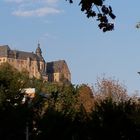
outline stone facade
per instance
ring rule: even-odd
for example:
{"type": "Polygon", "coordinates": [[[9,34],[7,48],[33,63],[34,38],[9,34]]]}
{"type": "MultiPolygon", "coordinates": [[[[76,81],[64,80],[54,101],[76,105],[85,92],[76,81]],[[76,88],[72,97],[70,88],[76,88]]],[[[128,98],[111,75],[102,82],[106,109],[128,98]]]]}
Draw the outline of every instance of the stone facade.
{"type": "Polygon", "coordinates": [[[60,81],[66,82],[71,81],[71,77],[70,72],[68,68],[67,63],[66,64],[65,60],[61,60],[57,61],[49,62],[47,64],[47,70],[48,80],[51,81],[59,82],[60,81]]]}
{"type": "Polygon", "coordinates": [[[65,81],[65,80],[70,82],[71,80],[71,75],[68,67],[65,61],[66,60],[62,60],[50,62],[45,62],[44,57],[43,59],[42,52],[40,46],[40,44],[39,43],[35,52],[28,52],[13,50],[12,51],[8,45],[6,45],[0,46],[0,64],[5,63],[3,62],[8,62],[9,64],[13,66],[20,71],[24,71],[25,70],[29,72],[29,76],[32,77],[41,78],[41,77],[45,80],[51,82],[61,82],[65,81]]]}

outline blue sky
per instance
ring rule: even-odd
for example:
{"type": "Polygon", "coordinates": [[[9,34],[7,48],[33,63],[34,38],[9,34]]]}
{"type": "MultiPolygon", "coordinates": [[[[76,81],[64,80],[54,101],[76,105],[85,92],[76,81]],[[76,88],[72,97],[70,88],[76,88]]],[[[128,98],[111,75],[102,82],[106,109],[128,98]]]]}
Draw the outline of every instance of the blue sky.
{"type": "Polygon", "coordinates": [[[72,82],[75,84],[95,84],[97,77],[101,77],[105,74],[105,77],[111,77],[117,80],[126,85],[129,92],[131,94],[136,90],[140,90],[140,77],[137,73],[137,71],[140,71],[140,30],[136,29],[135,26],[138,21],[140,21],[139,11],[140,1],[136,0],[134,4],[133,1],[111,0],[113,1],[106,0],[106,4],[113,6],[113,10],[117,17],[115,21],[115,30],[111,32],[103,33],[97,28],[97,21],[92,19],[87,19],[85,15],[80,11],[80,7],[78,5],[79,0],[75,0],[74,4],[70,5],[69,3],[64,0],[0,0],[0,45],[8,44],[12,49],[27,51],[35,51],[38,41],[40,42],[44,57],[46,61],[50,61],[62,59],[65,59],[67,62],[71,71],[72,77],[72,82]]]}

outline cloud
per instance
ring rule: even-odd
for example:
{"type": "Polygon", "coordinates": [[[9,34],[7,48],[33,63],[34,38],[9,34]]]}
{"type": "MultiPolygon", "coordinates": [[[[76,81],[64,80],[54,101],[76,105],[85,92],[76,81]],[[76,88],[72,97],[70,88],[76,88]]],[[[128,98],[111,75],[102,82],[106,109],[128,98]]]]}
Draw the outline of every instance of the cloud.
{"type": "Polygon", "coordinates": [[[10,3],[15,3],[15,7],[13,11],[12,10],[12,15],[16,16],[25,17],[41,17],[51,14],[58,14],[62,11],[60,10],[59,10],[57,5],[59,0],[4,0],[5,2],[10,3]]]}
{"type": "Polygon", "coordinates": [[[25,0],[5,0],[5,2],[14,3],[21,3],[25,0]]]}
{"type": "Polygon", "coordinates": [[[57,36],[53,34],[53,35],[48,33],[44,33],[40,38],[39,40],[43,42],[44,41],[46,41],[46,39],[52,40],[56,40],[57,38],[57,36]]]}
{"type": "Polygon", "coordinates": [[[61,13],[59,12],[61,11],[54,8],[48,7],[44,7],[42,8],[41,8],[33,10],[18,10],[13,12],[12,14],[16,16],[27,17],[35,16],[34,17],[36,16],[39,17],[45,16],[49,14],[56,14],[61,13]]]}
{"type": "Polygon", "coordinates": [[[53,4],[58,2],[58,0],[42,0],[45,2],[49,4],[53,4]]]}
{"type": "Polygon", "coordinates": [[[4,0],[5,2],[10,3],[14,3],[21,4],[19,3],[30,4],[28,3],[32,4],[30,3],[34,4],[38,4],[40,3],[44,4],[44,3],[48,4],[52,4],[52,5],[56,4],[59,0],[4,0]]]}
{"type": "Polygon", "coordinates": [[[48,3],[52,4],[50,3],[55,3],[59,1],[60,0],[3,0],[6,2],[16,3],[27,2],[35,2],[33,3],[38,2],[42,2],[48,3]]]}

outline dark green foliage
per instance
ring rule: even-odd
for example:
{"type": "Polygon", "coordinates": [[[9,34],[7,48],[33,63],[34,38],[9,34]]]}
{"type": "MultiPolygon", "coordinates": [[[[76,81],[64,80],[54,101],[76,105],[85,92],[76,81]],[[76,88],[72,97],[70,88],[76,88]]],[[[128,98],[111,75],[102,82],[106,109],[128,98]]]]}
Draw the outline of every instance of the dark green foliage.
{"type": "MultiPolygon", "coordinates": [[[[38,125],[40,134],[37,137],[38,140],[46,139],[51,140],[59,139],[64,140],[71,140],[76,139],[74,140],[84,139],[85,133],[86,128],[87,129],[84,117],[84,114],[81,109],[80,113],[76,114],[76,115],[73,119],[73,116],[69,115],[68,117],[66,114],[56,111],[52,108],[51,108],[47,110],[47,111],[40,120],[38,125]]],[[[85,139],[86,140],[86,137],[85,139]]]]}
{"type": "Polygon", "coordinates": [[[59,111],[67,114],[70,114],[75,112],[75,104],[77,100],[76,95],[77,97],[77,87],[76,89],[73,85],[69,84],[68,85],[66,84],[48,83],[46,83],[46,87],[47,91],[46,90],[47,95],[51,95],[49,96],[48,105],[49,107],[53,107],[55,110],[59,112],[59,111]]]}
{"type": "Polygon", "coordinates": [[[99,84],[98,95],[105,94],[99,98],[95,98],[95,96],[92,96],[92,92],[87,85],[76,86],[69,84],[44,83],[42,80],[33,79],[29,79],[27,75],[23,75],[7,64],[0,67],[0,139],[5,140],[25,140],[27,124],[29,129],[29,139],[34,140],[54,140],[58,139],[63,140],[100,140],[105,139],[112,140],[136,140],[140,139],[140,104],[139,100],[128,98],[124,89],[113,81],[109,81],[105,79],[99,84]],[[21,89],[28,86],[35,87],[38,89],[38,93],[36,97],[31,101],[27,100],[23,103],[22,101],[24,93],[21,94],[21,89]],[[94,104],[90,108],[93,106],[93,109],[89,111],[87,108],[94,99],[94,104]],[[90,103],[86,101],[91,100],[90,103]],[[40,94],[41,91],[44,94],[40,94]]]}
{"type": "Polygon", "coordinates": [[[40,120],[38,124],[39,132],[40,132],[38,136],[37,137],[38,140],[45,139],[52,140],[59,139],[64,140],[66,139],[71,140],[75,139],[76,140],[88,140],[86,139],[95,140],[107,139],[110,140],[130,140],[139,139],[140,137],[140,109],[138,105],[130,99],[130,100],[123,102],[119,102],[118,104],[114,102],[110,99],[107,99],[102,101],[99,103],[95,104],[95,110],[92,111],[90,118],[87,114],[82,105],[80,109],[73,118],[71,115],[67,116],[66,114],[57,111],[52,108],[48,109],[47,111],[40,120]]]}
{"type": "Polygon", "coordinates": [[[21,139],[20,140],[25,139],[25,135],[26,123],[31,117],[31,112],[28,107],[28,103],[25,102],[24,105],[22,101],[24,94],[25,93],[21,93],[22,87],[23,89],[26,85],[26,81],[27,83],[28,76],[22,74],[8,64],[6,63],[0,66],[0,138],[3,140],[13,140],[11,139],[17,140],[21,139]]]}
{"type": "MultiPolygon", "coordinates": [[[[140,125],[138,123],[136,126],[136,121],[135,117],[140,115],[139,111],[138,111],[140,108],[137,108],[137,105],[130,100],[123,102],[118,103],[118,104],[109,99],[107,99],[98,104],[97,103],[95,109],[92,114],[92,119],[90,125],[91,126],[90,130],[94,131],[94,133],[90,133],[93,135],[90,137],[94,137],[96,139],[107,139],[112,140],[110,139],[121,140],[126,140],[130,139],[131,140],[138,139],[140,138],[139,129],[140,125]]],[[[140,120],[140,117],[139,118],[140,120]]]]}
{"type": "Polygon", "coordinates": [[[31,112],[29,111],[27,106],[25,105],[21,105],[16,107],[12,107],[9,105],[5,106],[4,105],[1,109],[0,107],[0,136],[2,140],[13,140],[11,139],[18,140],[24,140],[25,138],[26,123],[30,120],[29,117],[30,116],[31,118],[31,112]]]}
{"type": "Polygon", "coordinates": [[[24,88],[26,84],[25,75],[23,75],[15,69],[8,64],[6,63],[2,65],[1,64],[0,71],[0,103],[9,104],[13,105],[21,103],[23,97],[23,93],[22,95],[21,93],[22,88],[24,88]]]}
{"type": "MultiPolygon", "coordinates": [[[[113,13],[111,6],[108,6],[104,5],[104,1],[106,0],[80,0],[79,6],[80,4],[81,8],[81,11],[84,12],[85,12],[85,13],[88,18],[92,17],[96,17],[97,19],[97,21],[99,21],[98,27],[104,32],[108,31],[112,31],[114,28],[114,24],[110,22],[109,23],[109,19],[113,19],[113,21],[116,17],[113,13]]],[[[70,3],[73,3],[73,0],[69,0],[70,3]]]]}

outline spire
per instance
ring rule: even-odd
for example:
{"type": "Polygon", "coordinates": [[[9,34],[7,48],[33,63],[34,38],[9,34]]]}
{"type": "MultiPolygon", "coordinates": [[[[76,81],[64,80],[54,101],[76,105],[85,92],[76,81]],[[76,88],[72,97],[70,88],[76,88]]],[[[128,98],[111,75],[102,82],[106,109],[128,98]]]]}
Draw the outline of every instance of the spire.
{"type": "Polygon", "coordinates": [[[39,40],[38,42],[38,46],[36,50],[36,55],[41,56],[42,56],[42,51],[41,50],[39,40]]]}
{"type": "Polygon", "coordinates": [[[38,48],[40,48],[40,43],[38,39],[38,48]]]}

